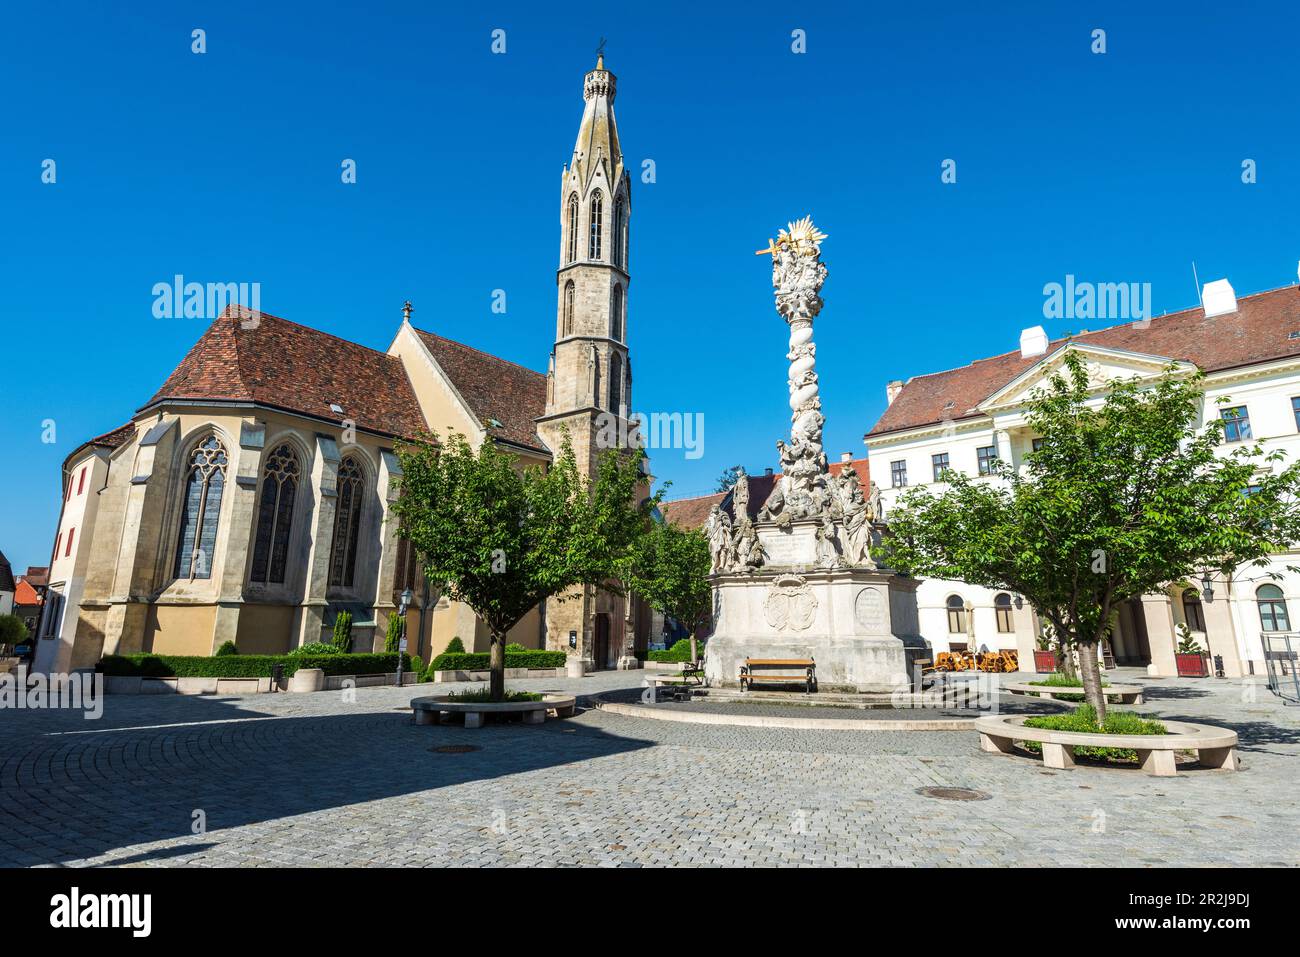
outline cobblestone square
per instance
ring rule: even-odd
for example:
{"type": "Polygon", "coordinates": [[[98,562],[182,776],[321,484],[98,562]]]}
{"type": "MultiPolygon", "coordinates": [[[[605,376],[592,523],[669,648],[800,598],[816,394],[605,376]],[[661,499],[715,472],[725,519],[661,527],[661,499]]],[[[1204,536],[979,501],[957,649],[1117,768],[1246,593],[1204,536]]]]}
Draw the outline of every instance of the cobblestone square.
{"type": "MultiPolygon", "coordinates": [[[[1300,761],[1300,709],[1286,708],[1260,684],[1248,690],[1238,681],[1149,680],[1146,713],[1231,727],[1241,735],[1241,773],[1191,769],[1174,778],[1153,778],[1132,769],[1088,767],[1057,773],[1030,759],[981,754],[975,732],[808,731],[667,723],[604,713],[593,706],[542,726],[416,727],[405,702],[435,687],[357,689],[354,704],[335,692],[234,697],[109,696],[98,722],[70,712],[10,710],[0,715],[0,865],[372,866],[746,866],[1295,865],[1298,855],[1294,793],[1300,761]],[[971,788],[991,795],[982,801],[945,801],[918,794],[927,786],[971,788]],[[448,754],[437,747],[462,743],[479,750],[448,754]]],[[[560,689],[588,696],[641,683],[639,672],[607,672],[581,679],[511,682],[512,687],[560,689]]]]}

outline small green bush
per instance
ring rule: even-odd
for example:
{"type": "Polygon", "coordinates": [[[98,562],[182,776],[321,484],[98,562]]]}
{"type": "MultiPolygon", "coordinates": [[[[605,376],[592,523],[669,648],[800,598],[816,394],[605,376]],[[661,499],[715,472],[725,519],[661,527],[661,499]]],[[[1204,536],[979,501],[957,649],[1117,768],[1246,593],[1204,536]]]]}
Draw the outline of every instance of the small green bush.
{"type": "MultiPolygon", "coordinates": [[[[561,651],[527,650],[520,652],[507,652],[505,656],[505,668],[543,669],[564,667],[567,659],[566,653],[561,651]]],[[[472,671],[489,670],[490,664],[489,653],[456,653],[444,652],[432,660],[429,671],[455,670],[472,671]]]]}
{"type": "Polygon", "coordinates": [[[504,650],[508,653],[517,652],[524,652],[530,650],[521,644],[517,643],[507,643],[504,650]]]}
{"type": "Polygon", "coordinates": [[[318,642],[311,642],[295,648],[291,650],[288,654],[292,656],[298,656],[305,655],[314,656],[328,654],[340,654],[344,653],[336,646],[330,643],[318,642]]]}
{"type": "Polygon", "coordinates": [[[390,653],[395,653],[399,650],[400,642],[403,632],[403,624],[402,617],[396,612],[391,612],[388,618],[385,643],[385,652],[390,653]]]}
{"type": "Polygon", "coordinates": [[[417,656],[410,656],[410,672],[422,677],[424,673],[424,665],[422,659],[417,656]]]}
{"type": "Polygon", "coordinates": [[[457,636],[450,641],[445,649],[444,653],[451,654],[465,654],[465,649],[458,635],[457,636]]]}
{"type": "Polygon", "coordinates": [[[238,651],[235,642],[227,639],[216,651],[214,656],[224,656],[237,655],[238,651]]]}
{"type": "MultiPolygon", "coordinates": [[[[96,666],[96,670],[108,676],[121,676],[163,678],[178,677],[271,677],[274,666],[281,665],[285,676],[290,676],[301,668],[321,668],[326,675],[357,675],[391,673],[397,669],[397,655],[377,654],[343,654],[333,653],[318,655],[299,654],[277,655],[181,656],[142,654],[104,656],[96,666]]],[[[404,670],[409,669],[409,658],[403,654],[404,670]]]]}
{"type": "MultiPolygon", "coordinates": [[[[1058,672],[1048,675],[1045,679],[1028,682],[1029,684],[1053,687],[1075,687],[1082,688],[1083,684],[1082,679],[1078,677],[1071,677],[1058,672]]],[[[1069,702],[1079,702],[1085,700],[1085,696],[1081,694],[1077,695],[1067,694],[1053,694],[1054,699],[1069,702]]],[[[1103,687],[1109,686],[1110,682],[1103,678],[1101,682],[1103,687]]]]}
{"type": "MultiPolygon", "coordinates": [[[[1160,735],[1168,733],[1163,723],[1143,717],[1133,712],[1119,711],[1108,711],[1103,725],[1098,724],[1095,709],[1085,704],[1067,714],[1030,717],[1023,722],[1026,727],[1054,730],[1127,735],[1160,735]]],[[[1077,747],[1074,754],[1094,758],[1133,762],[1137,760],[1136,751],[1132,749],[1099,747],[1077,747]]],[[[1025,749],[1037,753],[1041,751],[1041,745],[1036,742],[1024,742],[1025,749]]]]}
{"type": "Polygon", "coordinates": [[[353,619],[351,612],[341,610],[336,616],[333,628],[333,643],[341,652],[349,652],[351,645],[351,634],[353,619]]]}
{"type": "MultiPolygon", "coordinates": [[[[491,702],[490,689],[483,688],[467,690],[462,692],[453,692],[447,696],[449,700],[453,700],[458,703],[478,702],[491,702]]],[[[523,691],[506,691],[503,701],[510,702],[526,701],[531,702],[543,700],[543,694],[523,691]]]]}
{"type": "MultiPolygon", "coordinates": [[[[647,656],[647,660],[654,662],[677,663],[691,662],[691,643],[688,637],[677,641],[669,649],[662,651],[650,651],[647,656]]],[[[698,650],[703,654],[705,642],[697,640],[698,650]]]]}

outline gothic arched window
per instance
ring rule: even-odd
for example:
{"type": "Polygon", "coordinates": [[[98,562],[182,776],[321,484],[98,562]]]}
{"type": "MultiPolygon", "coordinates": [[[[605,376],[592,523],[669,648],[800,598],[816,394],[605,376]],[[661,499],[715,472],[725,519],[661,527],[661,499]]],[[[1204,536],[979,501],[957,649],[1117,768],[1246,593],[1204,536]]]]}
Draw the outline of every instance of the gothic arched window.
{"type": "Polygon", "coordinates": [[[626,268],[625,216],[625,207],[624,200],[621,196],[616,199],[613,237],[613,244],[614,264],[621,268],[626,268]]]}
{"type": "Polygon", "coordinates": [[[600,192],[595,192],[592,197],[590,205],[590,219],[589,260],[600,260],[602,253],[602,197],[600,192]]]}
{"type": "Polygon", "coordinates": [[[621,397],[622,374],[620,358],[616,352],[610,356],[609,365],[609,409],[616,414],[619,412],[621,397]]]}
{"type": "Polygon", "coordinates": [[[287,557],[299,471],[297,456],[287,443],[275,449],[268,458],[264,470],[262,490],[258,507],[258,520],[250,578],[251,582],[283,584],[286,576],[287,557]]]}
{"type": "Polygon", "coordinates": [[[566,284],[564,292],[562,323],[562,335],[567,337],[573,334],[575,291],[574,283],[570,280],[566,284]]]}
{"type": "Polygon", "coordinates": [[[175,566],[175,578],[209,579],[215,550],[227,461],[226,451],[215,436],[210,436],[197,445],[189,457],[179,524],[179,536],[175,566]]]}
{"type": "Polygon", "coordinates": [[[576,261],[578,225],[578,197],[576,192],[569,197],[568,208],[567,258],[566,262],[572,262],[576,261]]]}
{"type": "Polygon", "coordinates": [[[363,485],[363,472],[358,462],[350,457],[341,462],[338,472],[336,506],[332,544],[329,585],[351,587],[353,583],[361,514],[361,504],[363,485]]]}
{"type": "Polygon", "coordinates": [[[622,285],[615,284],[613,290],[610,321],[610,337],[618,341],[624,341],[624,294],[622,285]]]}

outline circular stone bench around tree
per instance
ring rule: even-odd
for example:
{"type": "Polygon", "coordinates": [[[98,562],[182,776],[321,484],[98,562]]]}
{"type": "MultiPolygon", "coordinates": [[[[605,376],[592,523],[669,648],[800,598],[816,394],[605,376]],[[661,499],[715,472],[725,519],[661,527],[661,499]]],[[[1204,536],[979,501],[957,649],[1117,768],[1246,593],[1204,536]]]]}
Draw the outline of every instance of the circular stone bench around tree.
{"type": "MultiPolygon", "coordinates": [[[[1003,684],[1001,689],[1018,695],[1034,695],[1048,700],[1057,699],[1063,695],[1083,696],[1084,692],[1082,687],[1055,685],[1040,685],[1028,682],[1003,684]]],[[[1143,687],[1130,685],[1110,685],[1101,689],[1106,699],[1125,704],[1143,704],[1143,687]]]]}
{"type": "Polygon", "coordinates": [[[1078,746],[1133,749],[1144,772],[1157,776],[1176,776],[1177,770],[1174,751],[1195,750],[1202,766],[1235,771],[1240,769],[1236,749],[1238,739],[1236,732],[1223,728],[1172,721],[1162,722],[1169,733],[1162,735],[1134,735],[1076,732],[1024,727],[1025,716],[988,716],[976,719],[975,730],[980,733],[980,750],[992,753],[1011,753],[1015,740],[1041,743],[1043,762],[1046,767],[1067,770],[1074,767],[1074,748],[1078,746]]]}
{"type": "Polygon", "coordinates": [[[548,711],[555,711],[558,718],[573,717],[576,708],[575,697],[547,693],[540,701],[478,702],[472,701],[460,701],[447,696],[431,696],[412,699],[411,704],[417,725],[437,724],[441,713],[464,714],[466,728],[481,728],[486,714],[523,714],[525,723],[540,724],[544,722],[548,711]]]}

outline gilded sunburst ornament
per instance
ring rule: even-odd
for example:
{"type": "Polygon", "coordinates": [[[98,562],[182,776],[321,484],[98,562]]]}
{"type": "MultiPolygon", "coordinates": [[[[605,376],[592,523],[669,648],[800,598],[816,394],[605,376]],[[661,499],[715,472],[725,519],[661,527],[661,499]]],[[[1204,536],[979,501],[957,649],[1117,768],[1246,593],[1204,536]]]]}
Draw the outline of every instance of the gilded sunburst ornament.
{"type": "Polygon", "coordinates": [[[814,225],[810,216],[806,216],[800,220],[788,223],[788,228],[780,230],[776,240],[770,240],[767,248],[756,251],[756,255],[774,254],[782,247],[786,247],[797,256],[816,255],[820,252],[820,243],[828,237],[814,225]]]}

